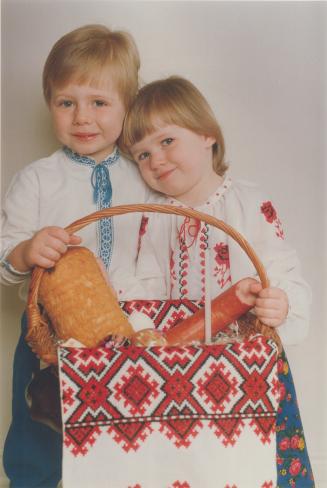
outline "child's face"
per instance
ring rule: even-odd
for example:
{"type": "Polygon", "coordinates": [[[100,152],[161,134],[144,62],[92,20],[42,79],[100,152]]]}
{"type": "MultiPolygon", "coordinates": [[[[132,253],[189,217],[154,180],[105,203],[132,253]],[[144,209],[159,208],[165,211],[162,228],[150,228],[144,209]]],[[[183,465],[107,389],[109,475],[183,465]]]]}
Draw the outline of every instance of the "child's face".
{"type": "Polygon", "coordinates": [[[75,84],[73,80],[62,87],[54,87],[51,95],[50,110],[57,139],[64,145],[68,146],[73,151],[91,158],[98,162],[100,162],[113,151],[116,142],[121,132],[125,111],[124,105],[118,92],[110,82],[100,87],[94,87],[88,84],[75,84]]]}
{"type": "Polygon", "coordinates": [[[157,129],[152,133],[133,145],[130,149],[135,160],[145,181],[155,190],[175,198],[188,205],[198,205],[204,202],[215,189],[221,179],[214,171],[212,167],[212,146],[215,142],[214,138],[198,134],[190,130],[174,125],[168,125],[158,124],[157,129]]]}

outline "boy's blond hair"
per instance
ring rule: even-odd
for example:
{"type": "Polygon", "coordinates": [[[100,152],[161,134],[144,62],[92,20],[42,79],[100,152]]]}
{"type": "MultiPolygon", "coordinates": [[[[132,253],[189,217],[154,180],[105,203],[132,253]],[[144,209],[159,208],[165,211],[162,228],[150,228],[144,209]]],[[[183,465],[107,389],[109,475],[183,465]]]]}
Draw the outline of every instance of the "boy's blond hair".
{"type": "Polygon", "coordinates": [[[78,83],[88,83],[98,86],[110,76],[126,108],[128,107],[135,96],[138,88],[138,73],[140,66],[140,60],[138,50],[134,41],[129,33],[121,31],[113,31],[102,25],[95,24],[82,26],[66,34],[55,43],[48,56],[43,71],[43,91],[46,102],[50,104],[52,87],[61,87],[72,80],[78,83]]]}
{"type": "Polygon", "coordinates": [[[156,130],[158,122],[175,125],[188,129],[198,134],[213,137],[216,141],[213,147],[213,168],[216,173],[222,176],[228,168],[224,161],[225,147],[223,135],[215,116],[208,103],[199,90],[189,80],[176,76],[171,77],[151,82],[140,89],[136,98],[128,111],[124,122],[123,129],[119,142],[122,151],[130,155],[129,148],[149,134],[156,130]]]}

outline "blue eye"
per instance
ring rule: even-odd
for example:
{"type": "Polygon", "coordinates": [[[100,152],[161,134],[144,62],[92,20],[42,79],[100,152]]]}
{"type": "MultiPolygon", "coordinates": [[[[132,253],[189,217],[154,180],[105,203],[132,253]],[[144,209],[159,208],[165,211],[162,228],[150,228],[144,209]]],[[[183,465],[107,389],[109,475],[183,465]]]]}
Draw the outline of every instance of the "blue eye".
{"type": "Polygon", "coordinates": [[[69,100],[63,100],[59,102],[59,105],[64,107],[67,108],[71,107],[73,104],[73,102],[69,100]]]}
{"type": "Polygon", "coordinates": [[[139,160],[137,161],[143,161],[149,157],[150,153],[148,152],[144,152],[140,154],[137,159],[139,160]]]}
{"type": "Polygon", "coordinates": [[[106,106],[107,104],[105,101],[101,100],[95,100],[95,102],[94,102],[97,107],[99,107],[106,106]]]}
{"type": "Polygon", "coordinates": [[[172,143],[174,139],[170,137],[167,138],[162,141],[162,145],[166,146],[171,144],[172,143]]]}

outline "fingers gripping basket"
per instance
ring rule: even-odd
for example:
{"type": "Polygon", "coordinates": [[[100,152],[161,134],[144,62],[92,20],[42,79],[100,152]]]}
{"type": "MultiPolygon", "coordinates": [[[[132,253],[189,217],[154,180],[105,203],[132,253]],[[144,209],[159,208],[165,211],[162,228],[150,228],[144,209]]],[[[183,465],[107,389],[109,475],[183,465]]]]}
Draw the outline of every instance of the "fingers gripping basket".
{"type": "MultiPolygon", "coordinates": [[[[206,214],[191,209],[187,209],[168,205],[162,205],[134,204],[113,207],[95,212],[76,221],[65,229],[70,233],[74,233],[80,230],[89,224],[102,218],[106,218],[136,212],[157,212],[165,214],[174,214],[197,219],[222,230],[236,241],[245,252],[253,264],[261,281],[263,287],[268,287],[268,279],[264,268],[253,249],[240,233],[224,222],[206,214]]],[[[32,349],[40,358],[49,363],[57,363],[57,341],[45,314],[41,313],[38,298],[39,289],[42,277],[45,271],[43,268],[37,267],[33,270],[31,281],[27,306],[28,328],[27,341],[32,349]]],[[[267,337],[273,338],[280,345],[279,338],[275,330],[256,321],[256,330],[267,337]]]]}

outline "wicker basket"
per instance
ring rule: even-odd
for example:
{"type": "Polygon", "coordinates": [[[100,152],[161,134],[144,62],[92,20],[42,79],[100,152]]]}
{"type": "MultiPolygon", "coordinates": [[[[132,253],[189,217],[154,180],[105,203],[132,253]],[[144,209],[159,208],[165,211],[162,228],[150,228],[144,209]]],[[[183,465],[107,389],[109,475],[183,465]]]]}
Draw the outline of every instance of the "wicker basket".
{"type": "MultiPolygon", "coordinates": [[[[177,207],[169,205],[149,204],[133,204],[113,207],[95,212],[74,222],[65,229],[71,234],[80,230],[89,224],[101,219],[135,212],[156,212],[166,214],[173,214],[197,219],[222,230],[236,241],[245,252],[254,265],[262,285],[265,289],[269,284],[268,279],[264,267],[253,249],[240,233],[224,222],[206,214],[196,211],[192,209],[177,207]]],[[[45,269],[36,266],[32,273],[27,305],[28,331],[26,339],[31,348],[40,358],[49,363],[57,363],[57,342],[45,314],[42,315],[38,301],[38,292],[42,276],[45,269]]],[[[281,345],[279,337],[275,329],[268,327],[256,320],[256,330],[262,334],[275,340],[281,350],[281,345]]]]}

